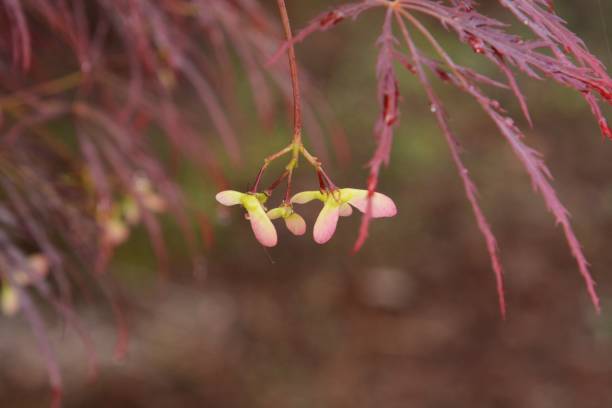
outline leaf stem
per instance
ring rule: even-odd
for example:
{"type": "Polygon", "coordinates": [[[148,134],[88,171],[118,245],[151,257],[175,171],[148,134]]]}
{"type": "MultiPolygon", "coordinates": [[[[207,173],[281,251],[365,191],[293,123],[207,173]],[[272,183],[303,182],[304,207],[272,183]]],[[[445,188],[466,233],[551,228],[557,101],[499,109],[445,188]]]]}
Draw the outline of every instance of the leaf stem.
{"type": "Polygon", "coordinates": [[[289,45],[287,50],[290,72],[293,94],[294,121],[293,138],[293,143],[297,144],[301,144],[301,134],[302,126],[301,107],[300,90],[297,66],[294,46],[292,39],[292,33],[289,19],[285,2],[285,0],[277,0],[278,5],[287,42],[289,45]]]}
{"type": "Polygon", "coordinates": [[[265,158],[262,166],[259,171],[254,184],[250,192],[253,193],[257,192],[258,187],[264,172],[270,164],[273,161],[292,151],[293,147],[293,144],[292,144],[275,153],[265,158]]]}
{"type": "Polygon", "coordinates": [[[449,68],[455,75],[457,79],[464,88],[468,90],[469,84],[462,73],[458,70],[456,65],[450,56],[446,52],[430,32],[409,12],[401,8],[396,8],[395,12],[400,14],[407,19],[416,27],[433,47],[440,57],[448,64],[449,68]]]}
{"type": "Polygon", "coordinates": [[[314,167],[317,172],[320,183],[322,189],[328,188],[333,191],[336,187],[329,177],[322,168],[320,160],[310,154],[303,145],[301,131],[302,133],[302,114],[300,90],[298,72],[292,33],[285,0],[277,0],[278,5],[288,47],[287,51],[293,96],[293,134],[292,141],[288,146],[276,153],[264,159],[264,163],[260,169],[250,193],[255,193],[259,186],[263,174],[271,162],[284,155],[291,152],[291,158],[284,171],[281,175],[265,192],[268,195],[277,187],[284,178],[287,178],[287,187],[284,201],[285,205],[289,203],[292,189],[293,172],[298,165],[300,155],[304,156],[307,161],[314,167]]]}
{"type": "Polygon", "coordinates": [[[271,194],[285,178],[289,175],[289,171],[285,170],[269,187],[264,190],[264,193],[268,196],[272,195],[271,194]]]}

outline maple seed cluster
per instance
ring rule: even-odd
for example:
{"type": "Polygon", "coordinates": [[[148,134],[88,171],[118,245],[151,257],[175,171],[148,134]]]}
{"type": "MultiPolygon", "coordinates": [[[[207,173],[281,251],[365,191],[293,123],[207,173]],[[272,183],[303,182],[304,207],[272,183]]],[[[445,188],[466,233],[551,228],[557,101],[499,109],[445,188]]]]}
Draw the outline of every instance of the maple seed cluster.
{"type": "Polygon", "coordinates": [[[337,188],[325,173],[319,160],[308,153],[301,143],[293,143],[286,148],[264,160],[264,164],[259,173],[253,189],[248,192],[240,192],[232,190],[227,190],[217,193],[216,200],[221,204],[227,206],[241,205],[247,211],[246,218],[250,223],[256,238],[263,246],[272,247],[276,245],[278,240],[277,233],[271,220],[283,219],[289,231],[295,235],[303,235],[306,231],[306,221],[293,209],[293,204],[305,204],[316,199],[324,203],[323,207],[318,216],[313,229],[313,238],[318,244],[323,244],[330,240],[336,229],[339,217],[352,215],[353,207],[372,218],[393,217],[398,211],[392,199],[381,193],[361,189],[347,188],[337,188]],[[306,191],[298,193],[290,197],[292,175],[300,155],[303,155],[316,170],[320,187],[319,191],[306,191]],[[271,161],[289,152],[293,152],[293,157],[279,178],[267,189],[262,192],[257,192],[257,188],[262,175],[271,161]],[[287,190],[284,201],[278,207],[267,210],[265,205],[272,192],[284,178],[287,178],[287,190]]]}
{"type": "MultiPolygon", "coordinates": [[[[330,240],[335,231],[339,217],[352,215],[352,206],[364,213],[364,225],[368,223],[371,218],[390,217],[398,213],[395,204],[388,196],[374,191],[375,187],[371,185],[368,190],[346,188],[338,189],[325,171],[320,160],[309,153],[302,143],[302,124],[299,81],[295,53],[292,41],[292,34],[285,0],[277,0],[288,46],[287,50],[293,96],[293,138],[289,145],[277,152],[265,158],[263,164],[258,173],[254,184],[250,191],[245,193],[231,190],[222,191],[216,195],[216,200],[225,206],[242,205],[247,212],[246,218],[250,221],[255,237],[264,246],[273,248],[278,242],[277,232],[271,220],[282,218],[290,231],[295,235],[303,235],[306,231],[306,223],[302,217],[294,211],[293,204],[304,204],[314,200],[322,201],[324,205],[314,225],[313,234],[315,242],[322,244],[330,240]],[[293,173],[301,156],[316,170],[319,187],[319,191],[305,191],[291,197],[293,173]],[[291,157],[282,174],[263,192],[258,192],[259,184],[264,173],[271,162],[287,154],[291,157]],[[264,205],[273,192],[286,178],[287,179],[285,196],[280,206],[267,211],[264,205]]],[[[358,242],[365,236],[362,229],[358,242]]]]}

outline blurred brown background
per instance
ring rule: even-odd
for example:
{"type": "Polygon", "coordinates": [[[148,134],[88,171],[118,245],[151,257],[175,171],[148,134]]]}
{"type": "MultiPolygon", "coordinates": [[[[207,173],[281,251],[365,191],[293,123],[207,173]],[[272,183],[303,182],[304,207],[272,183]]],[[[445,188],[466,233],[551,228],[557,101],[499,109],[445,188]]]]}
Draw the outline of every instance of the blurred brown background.
{"type": "MultiPolygon", "coordinates": [[[[562,233],[530,185],[529,179],[490,121],[467,99],[445,86],[438,87],[465,148],[464,157],[480,190],[481,202],[497,236],[506,273],[508,321],[499,318],[493,274],[485,247],[446,147],[424,97],[412,77],[401,72],[402,114],[390,165],[382,174],[380,190],[392,196],[399,208],[398,217],[373,222],[369,240],[362,252],[351,254],[360,219],[356,216],[342,220],[331,243],[319,247],[309,235],[295,239],[279,224],[280,244],[267,252],[256,243],[239,209],[218,208],[214,201],[215,186],[203,185],[197,172],[178,175],[191,203],[209,213],[214,223],[214,244],[203,254],[201,275],[194,277],[181,254],[182,239],[168,235],[173,254],[172,278],[160,292],[154,262],[145,233],[136,236],[119,253],[111,270],[124,288],[130,329],[128,356],[120,363],[111,357],[116,330],[105,305],[84,302],[79,311],[98,348],[101,365],[97,381],[87,381],[86,355],[76,337],[51,317],[50,332],[65,376],[65,407],[398,407],[595,408],[612,407],[612,281],[610,277],[612,225],[612,143],[602,140],[595,121],[579,96],[552,83],[521,79],[535,124],[526,141],[543,153],[555,178],[554,185],[568,209],[593,271],[603,303],[603,314],[596,317],[562,233]]],[[[363,166],[373,151],[372,126],[377,114],[375,95],[375,43],[382,16],[376,10],[354,23],[345,22],[330,32],[316,35],[297,49],[302,69],[308,71],[348,134],[352,161],[342,166],[329,151],[333,179],[342,186],[364,187],[367,171],[363,166]]],[[[46,375],[29,329],[21,319],[2,318],[0,334],[0,407],[43,407],[49,402],[46,375]]],[[[605,26],[612,16],[612,3],[601,1],[570,2],[557,1],[559,13],[609,67],[612,63],[605,26]]],[[[275,117],[276,126],[269,130],[243,112],[253,129],[241,139],[246,159],[241,169],[228,168],[233,188],[242,189],[253,179],[262,158],[285,144],[289,134],[284,116],[275,117]]],[[[288,2],[295,28],[325,8],[326,2],[288,2]]],[[[451,41],[451,34],[438,29],[451,51],[489,73],[492,68],[478,62],[469,48],[451,41]]],[[[304,189],[315,188],[316,182],[305,169],[296,181],[304,189]]],[[[315,203],[302,210],[311,227],[319,207],[315,203]]],[[[499,95],[517,118],[519,112],[510,95],[499,95]]],[[[491,14],[500,15],[499,7],[490,4],[491,14]]]]}

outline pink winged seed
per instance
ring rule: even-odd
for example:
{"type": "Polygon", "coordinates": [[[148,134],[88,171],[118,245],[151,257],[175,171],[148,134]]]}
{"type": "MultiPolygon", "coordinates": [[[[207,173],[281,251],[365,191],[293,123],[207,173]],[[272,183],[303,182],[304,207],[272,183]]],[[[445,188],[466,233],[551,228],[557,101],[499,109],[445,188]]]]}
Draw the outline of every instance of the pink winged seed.
{"type": "Polygon", "coordinates": [[[297,213],[294,213],[285,218],[285,223],[290,232],[298,236],[305,234],[306,230],[306,224],[304,219],[297,213]]]}
{"type": "Polygon", "coordinates": [[[315,223],[313,233],[314,240],[319,244],[323,244],[330,240],[334,233],[335,232],[339,216],[339,206],[328,205],[326,204],[321,211],[315,223]]]}
{"type": "Polygon", "coordinates": [[[226,190],[218,193],[215,198],[221,204],[227,206],[231,206],[236,205],[241,203],[241,199],[244,194],[237,191],[230,190],[226,190]]]}
{"type": "Polygon", "coordinates": [[[305,191],[296,194],[290,199],[291,203],[296,204],[305,204],[315,199],[321,199],[322,195],[319,191],[305,191]]]}
{"type": "Polygon", "coordinates": [[[347,203],[342,203],[339,209],[339,215],[343,217],[347,217],[351,215],[353,211],[351,206],[347,203]]]}
{"type": "Polygon", "coordinates": [[[277,243],[277,234],[274,226],[261,206],[256,207],[248,210],[250,223],[256,238],[263,246],[270,247],[274,247],[277,243]]]}
{"type": "MultiPolygon", "coordinates": [[[[376,218],[391,217],[397,215],[397,209],[395,204],[391,198],[381,193],[375,192],[371,198],[371,217],[376,218]]],[[[353,206],[363,213],[366,213],[368,200],[367,191],[363,189],[363,194],[360,194],[356,197],[348,201],[353,206]]]]}

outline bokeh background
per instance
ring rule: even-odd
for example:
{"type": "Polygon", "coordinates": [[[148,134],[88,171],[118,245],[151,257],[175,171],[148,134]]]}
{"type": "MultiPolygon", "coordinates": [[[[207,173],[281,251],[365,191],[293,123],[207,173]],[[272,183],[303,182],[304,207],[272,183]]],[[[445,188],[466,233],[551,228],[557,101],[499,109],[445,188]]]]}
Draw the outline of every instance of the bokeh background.
{"type": "MultiPolygon", "coordinates": [[[[508,318],[503,322],[498,313],[494,279],[485,247],[444,142],[424,96],[413,78],[399,69],[402,95],[401,124],[397,130],[390,166],[382,173],[380,190],[394,198],[400,212],[395,218],[374,221],[366,247],[352,255],[360,217],[343,218],[332,241],[320,247],[309,236],[294,238],[279,224],[280,245],[267,251],[256,243],[240,210],[221,208],[213,201],[217,189],[187,164],[174,174],[191,205],[210,215],[213,242],[204,246],[197,275],[190,269],[182,238],[170,219],[164,222],[171,255],[170,278],[160,289],[156,263],[145,231],[137,231],[118,252],[110,269],[123,290],[131,340],[124,360],[113,359],[116,328],[104,301],[82,301],[77,309],[98,350],[100,367],[97,380],[88,380],[85,353],[78,339],[55,318],[49,317],[49,331],[64,374],[66,407],[442,407],[600,408],[612,406],[612,250],[612,160],[612,143],[602,140],[597,125],[579,95],[548,82],[520,78],[536,125],[527,132],[528,142],[542,152],[555,178],[554,185],[568,209],[593,271],[603,303],[603,315],[596,316],[563,235],[500,134],[473,102],[448,87],[439,86],[453,125],[463,141],[465,159],[478,186],[483,208],[498,239],[506,274],[508,318]]],[[[366,163],[375,146],[371,131],[378,112],[375,96],[376,43],[382,15],[377,11],[315,36],[297,48],[300,65],[330,105],[349,140],[350,160],[338,160],[332,147],[316,152],[327,160],[333,178],[339,186],[365,186],[366,163]]],[[[0,407],[42,407],[49,403],[46,373],[29,328],[19,317],[0,319],[0,407]]],[[[262,158],[287,143],[289,118],[280,114],[266,127],[254,115],[246,79],[239,77],[240,108],[236,115],[247,130],[240,134],[244,158],[240,167],[225,166],[232,186],[242,190],[254,177],[262,158]]],[[[612,66],[610,42],[612,6],[608,1],[556,1],[558,11],[607,66],[612,66]]],[[[325,1],[288,2],[294,27],[300,27],[328,5],[325,1]]],[[[454,42],[452,34],[436,28],[451,53],[486,72],[495,72],[466,46],[454,42]]],[[[304,165],[295,183],[302,189],[316,188],[316,180],[304,165]]],[[[510,95],[498,94],[517,119],[520,111],[510,95]]],[[[303,215],[311,226],[319,206],[305,205],[303,215]]],[[[484,5],[492,15],[504,15],[494,3],[484,5]]],[[[273,2],[263,2],[275,13],[273,2]]]]}

